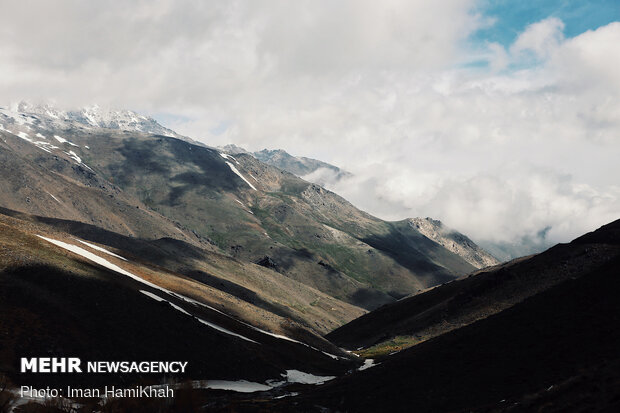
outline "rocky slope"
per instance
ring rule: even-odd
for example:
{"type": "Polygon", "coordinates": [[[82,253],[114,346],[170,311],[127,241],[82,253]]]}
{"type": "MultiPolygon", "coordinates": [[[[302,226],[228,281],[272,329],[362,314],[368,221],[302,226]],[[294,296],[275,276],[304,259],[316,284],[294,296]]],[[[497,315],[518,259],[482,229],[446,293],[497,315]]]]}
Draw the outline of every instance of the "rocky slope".
{"type": "Polygon", "coordinates": [[[174,238],[251,263],[268,262],[271,270],[354,306],[370,309],[455,278],[476,269],[470,263],[402,222],[386,222],[360,211],[339,196],[248,155],[231,156],[213,149],[166,136],[90,126],[77,126],[58,129],[51,114],[0,112],[0,120],[5,173],[0,181],[5,193],[1,206],[37,215],[76,220],[122,234],[148,238],[174,238]]]}
{"type": "Polygon", "coordinates": [[[408,220],[409,224],[425,236],[441,245],[452,252],[460,256],[472,265],[478,269],[499,264],[500,263],[497,259],[474,243],[473,241],[466,236],[445,226],[438,220],[427,217],[428,218],[412,218],[408,220]]]}
{"type": "Polygon", "coordinates": [[[536,256],[519,259],[497,266],[481,270],[464,278],[432,289],[426,292],[384,307],[359,318],[327,335],[330,340],[346,348],[371,348],[365,351],[379,355],[407,347],[481,320],[515,305],[558,284],[574,278],[581,277],[620,256],[620,239],[618,232],[620,221],[616,221],[589,235],[579,238],[568,244],[560,244],[536,256]]]}
{"type": "MultiPolygon", "coordinates": [[[[13,385],[48,386],[100,386],[108,383],[118,386],[161,382],[172,378],[167,374],[53,375],[18,374],[19,358],[49,354],[60,357],[69,354],[84,360],[183,360],[188,362],[187,372],[174,376],[174,381],[207,380],[250,381],[272,396],[286,392],[295,377],[287,378],[291,370],[322,376],[338,376],[360,363],[288,317],[240,300],[230,294],[172,270],[168,262],[178,252],[171,249],[169,240],[145,241],[103,232],[74,222],[62,222],[13,213],[9,215],[0,214],[0,351],[0,378],[8,375],[13,385]],[[123,247],[118,249],[57,230],[63,226],[76,232],[80,229],[92,238],[107,236],[107,241],[123,247]]],[[[269,279],[275,277],[272,305],[299,300],[296,305],[303,305],[303,286],[284,281],[257,266],[238,269],[246,277],[269,283],[269,279]]],[[[306,289],[307,299],[329,303],[331,311],[337,311],[338,303],[316,291],[306,289]]],[[[213,257],[209,261],[214,270],[241,264],[226,257],[213,257]]]]}
{"type": "Polygon", "coordinates": [[[375,311],[328,336],[337,343],[353,345],[364,342],[362,330],[371,336],[393,334],[393,328],[412,329],[433,325],[438,328],[436,336],[406,349],[394,349],[359,373],[345,376],[296,397],[280,401],[255,402],[255,406],[274,412],[372,412],[381,411],[400,412],[419,411],[423,412],[614,411],[620,407],[618,395],[620,357],[617,349],[620,344],[620,334],[615,327],[620,320],[620,306],[616,297],[620,292],[620,221],[616,221],[567,244],[559,245],[539,255],[508,264],[496,271],[482,272],[375,311]],[[472,312],[476,307],[481,317],[468,321],[458,315],[472,312]]]}
{"type": "Polygon", "coordinates": [[[322,161],[305,157],[294,156],[281,149],[272,150],[264,149],[260,151],[250,152],[234,144],[230,144],[217,148],[224,152],[232,155],[243,154],[248,154],[265,163],[291,173],[299,177],[319,185],[324,186],[328,183],[340,180],[352,176],[349,172],[344,171],[338,167],[322,161]]]}

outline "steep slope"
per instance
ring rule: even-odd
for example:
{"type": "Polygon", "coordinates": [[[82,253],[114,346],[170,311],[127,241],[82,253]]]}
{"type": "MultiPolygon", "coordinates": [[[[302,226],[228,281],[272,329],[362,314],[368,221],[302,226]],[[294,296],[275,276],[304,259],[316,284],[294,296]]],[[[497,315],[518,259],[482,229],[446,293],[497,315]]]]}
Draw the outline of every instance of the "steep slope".
{"type": "Polygon", "coordinates": [[[162,238],[153,240],[130,237],[74,221],[34,216],[0,208],[0,221],[10,222],[12,226],[26,227],[30,231],[60,231],[91,243],[96,243],[112,251],[121,251],[123,257],[142,264],[156,271],[181,275],[196,281],[193,288],[209,293],[205,299],[210,305],[255,325],[274,331],[280,331],[285,319],[291,321],[290,326],[299,325],[322,334],[362,314],[364,310],[345,303],[271,270],[254,264],[242,262],[218,252],[200,248],[171,238],[162,238]]]}
{"type": "Polygon", "coordinates": [[[620,332],[616,327],[620,321],[620,307],[617,298],[620,293],[620,260],[617,256],[601,266],[574,278],[569,278],[499,313],[393,355],[375,367],[327,384],[321,388],[276,406],[269,406],[270,411],[318,411],[325,412],[346,411],[365,412],[388,411],[448,412],[465,411],[487,412],[542,411],[556,412],[573,411],[617,411],[620,406],[618,395],[620,356],[617,350],[620,343],[620,332]]]}
{"type": "MultiPolygon", "coordinates": [[[[356,296],[370,294],[370,308],[388,300],[387,295],[399,297],[470,271],[472,266],[445,250],[452,260],[438,260],[415,249],[416,243],[388,245],[389,249],[376,248],[371,242],[380,245],[384,238],[390,238],[394,230],[391,225],[359,211],[340,197],[282,171],[264,164],[247,155],[222,157],[218,152],[205,148],[192,147],[173,139],[141,140],[134,138],[103,147],[99,152],[114,151],[94,161],[94,165],[129,192],[141,196],[145,203],[165,215],[190,227],[200,234],[214,240],[222,249],[230,251],[237,257],[256,262],[268,256],[284,274],[317,288],[355,304],[368,306],[356,296]],[[330,227],[351,237],[355,245],[343,246],[330,227]],[[402,249],[402,256],[417,255],[417,260],[400,260],[394,255],[393,247],[402,249]],[[99,160],[118,159],[119,163],[104,163],[99,160]],[[230,172],[232,167],[241,179],[230,172]],[[372,291],[382,292],[384,298],[372,291]],[[157,169],[151,169],[149,165],[157,165],[157,169]],[[150,188],[145,194],[143,188],[150,188]]],[[[408,231],[404,236],[416,237],[415,231],[408,231]]],[[[437,251],[445,249],[431,242],[437,251]]]]}
{"type": "Polygon", "coordinates": [[[381,308],[337,329],[326,336],[331,341],[342,347],[355,349],[373,346],[362,353],[369,355],[380,356],[419,343],[497,313],[566,280],[583,276],[619,256],[620,252],[619,221],[615,221],[588,235],[579,238],[568,244],[560,244],[534,257],[521,259],[474,273],[465,278],[440,286],[418,295],[381,308]]]}
{"type": "Polygon", "coordinates": [[[152,234],[138,234],[148,238],[171,237],[197,244],[212,244],[223,252],[247,262],[263,262],[279,273],[354,305],[370,309],[451,279],[475,269],[471,264],[402,223],[385,222],[360,211],[338,196],[247,155],[232,156],[168,137],[91,127],[67,129],[59,135],[45,115],[13,114],[4,118],[1,132],[6,145],[6,157],[20,160],[11,164],[3,183],[10,194],[2,206],[39,215],[66,218],[70,217],[117,232],[133,234],[128,231],[121,231],[105,210],[116,205],[118,212],[132,215],[117,221],[132,221],[135,214],[168,219],[172,230],[184,234],[159,233],[157,224],[136,223],[135,228],[152,228],[152,234]],[[39,183],[47,180],[46,188],[53,188],[58,177],[99,194],[74,195],[63,186],[49,196],[39,183]],[[67,200],[55,194],[70,195],[73,210],[63,213],[58,206],[67,200]],[[32,177],[25,183],[15,183],[21,176],[32,177]],[[129,212],[130,204],[137,211],[129,212]]]}
{"type": "Polygon", "coordinates": [[[291,155],[285,151],[280,149],[272,150],[264,149],[260,151],[250,152],[239,146],[231,144],[217,148],[223,152],[231,155],[248,154],[253,156],[262,162],[293,174],[308,181],[322,186],[351,176],[350,173],[342,170],[336,166],[322,161],[310,158],[291,155]]]}
{"type": "MultiPolygon", "coordinates": [[[[48,145],[45,151],[32,143],[25,133],[20,137],[5,130],[0,130],[0,178],[1,205],[7,208],[20,210],[28,213],[75,219],[117,232],[137,237],[151,238],[172,237],[194,244],[200,243],[195,235],[181,230],[176,223],[165,217],[150,210],[137,199],[101,177],[86,164],[75,159],[79,155],[70,155],[78,152],[87,158],[89,149],[78,147],[70,141],[63,143],[56,141],[56,145],[48,145]]],[[[206,249],[208,244],[201,243],[206,249]]]]}
{"type": "MultiPolygon", "coordinates": [[[[58,126],[60,115],[41,108],[37,113],[0,112],[5,174],[0,181],[8,194],[0,206],[41,216],[78,220],[118,233],[146,238],[175,238],[206,249],[216,250],[245,262],[258,263],[282,275],[356,307],[371,309],[456,278],[477,268],[460,256],[425,236],[406,222],[386,222],[360,211],[339,196],[246,154],[232,156],[213,149],[166,136],[98,127],[104,121],[74,121],[58,126]]],[[[321,329],[332,323],[332,319],[322,324],[321,329]]]]}
{"type": "MultiPolygon", "coordinates": [[[[274,314],[270,315],[269,331],[256,322],[260,314],[251,320],[228,314],[225,307],[214,303],[222,294],[189,278],[133,258],[123,251],[106,249],[59,232],[51,232],[42,224],[0,215],[0,368],[0,373],[8,375],[15,385],[80,385],[99,386],[103,384],[130,385],[141,383],[158,383],[171,377],[163,374],[55,375],[17,374],[19,357],[32,357],[50,353],[56,356],[71,355],[87,360],[180,360],[189,362],[187,372],[175,376],[173,380],[244,380],[258,383],[262,389],[274,395],[287,391],[287,375],[293,370],[324,376],[339,376],[359,363],[316,335],[274,314]]],[[[251,315],[258,309],[248,309],[246,315],[251,315]]]]}
{"type": "MultiPolygon", "coordinates": [[[[271,150],[263,149],[263,150],[251,153],[259,160],[270,165],[289,172],[300,177],[304,177],[313,173],[320,169],[326,170],[332,174],[336,180],[351,175],[335,166],[322,161],[305,157],[292,156],[283,150],[271,150]]],[[[319,181],[315,183],[321,184],[319,181]]]]}
{"type": "Polygon", "coordinates": [[[447,249],[463,258],[469,263],[478,269],[499,264],[497,259],[474,243],[471,239],[460,233],[443,225],[440,221],[428,217],[426,218],[412,218],[408,220],[411,226],[418,230],[421,234],[438,243],[447,249]]]}

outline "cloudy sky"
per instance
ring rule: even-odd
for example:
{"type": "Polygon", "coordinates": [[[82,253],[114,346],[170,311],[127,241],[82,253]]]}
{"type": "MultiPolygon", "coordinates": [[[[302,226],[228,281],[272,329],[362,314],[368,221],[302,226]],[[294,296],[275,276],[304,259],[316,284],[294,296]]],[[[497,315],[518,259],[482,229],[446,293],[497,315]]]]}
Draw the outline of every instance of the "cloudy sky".
{"type": "Polygon", "coordinates": [[[152,115],[168,127],[213,146],[234,142],[249,149],[282,148],[293,154],[329,161],[352,172],[355,178],[332,185],[332,189],[368,211],[388,220],[422,215],[435,217],[477,239],[508,243],[544,233],[548,242],[566,241],[583,232],[620,217],[620,4],[615,0],[582,1],[540,0],[424,0],[172,1],[0,1],[0,94],[4,101],[51,99],[64,108],[93,104],[132,109],[152,115]]]}

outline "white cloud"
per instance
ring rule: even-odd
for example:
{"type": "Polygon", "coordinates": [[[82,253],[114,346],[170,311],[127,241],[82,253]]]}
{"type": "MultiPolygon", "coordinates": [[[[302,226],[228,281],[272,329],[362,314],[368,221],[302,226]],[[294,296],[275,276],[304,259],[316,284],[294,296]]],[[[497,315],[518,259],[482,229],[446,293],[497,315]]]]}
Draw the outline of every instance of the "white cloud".
{"type": "Polygon", "coordinates": [[[233,142],[251,149],[282,148],[292,153],[329,161],[357,175],[335,189],[360,206],[380,216],[394,219],[417,215],[432,215],[478,239],[515,240],[550,226],[549,237],[561,242],[620,215],[620,196],[617,188],[620,118],[620,23],[613,23],[570,39],[563,36],[563,22],[552,17],[527,27],[508,49],[494,42],[475,52],[465,47],[468,34],[493,22],[471,12],[475,0],[417,1],[245,1],[129,1],[116,3],[63,1],[8,2],[0,16],[0,94],[5,100],[54,98],[62,106],[96,103],[155,113],[165,113],[176,130],[215,146],[233,142]],[[490,70],[458,67],[475,53],[489,60],[490,70]]]}
{"type": "MultiPolygon", "coordinates": [[[[620,152],[620,100],[618,84],[620,73],[614,70],[620,51],[612,45],[620,43],[620,24],[614,23],[574,38],[562,41],[546,51],[548,57],[542,66],[501,75],[459,70],[434,76],[424,85],[410,83],[411,91],[399,90],[402,110],[400,131],[406,131],[400,139],[386,146],[372,147],[373,162],[364,162],[363,156],[357,156],[358,161],[347,165],[357,175],[355,181],[333,184],[333,189],[375,213],[394,219],[415,215],[437,217],[479,240],[510,242],[535,234],[549,225],[548,242],[563,242],[610,221],[620,218],[620,190],[616,178],[620,172],[617,156],[620,152]]],[[[382,127],[372,134],[398,136],[398,130],[388,130],[389,126],[374,119],[382,127]]],[[[515,63],[517,57],[512,49],[506,58],[515,63]]]]}
{"type": "Polygon", "coordinates": [[[511,53],[533,52],[537,57],[542,58],[548,57],[552,52],[556,50],[564,38],[563,32],[564,24],[559,18],[551,17],[528,26],[524,32],[520,34],[514,43],[511,47],[511,53]]]}

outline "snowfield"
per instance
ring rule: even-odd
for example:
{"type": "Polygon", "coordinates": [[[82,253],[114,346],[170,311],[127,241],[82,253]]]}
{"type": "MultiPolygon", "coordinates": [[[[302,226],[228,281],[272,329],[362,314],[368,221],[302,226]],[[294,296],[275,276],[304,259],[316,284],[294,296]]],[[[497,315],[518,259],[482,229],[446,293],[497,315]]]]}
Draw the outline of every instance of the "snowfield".
{"type": "Polygon", "coordinates": [[[230,168],[233,172],[246,182],[252,189],[256,191],[257,189],[241,174],[233,164],[227,161],[226,162],[226,163],[230,168]]]}
{"type": "Polygon", "coordinates": [[[115,257],[125,261],[127,261],[128,260],[121,256],[111,252],[103,248],[98,246],[79,239],[77,238],[73,238],[77,241],[89,247],[98,251],[100,251],[115,257]]]}

